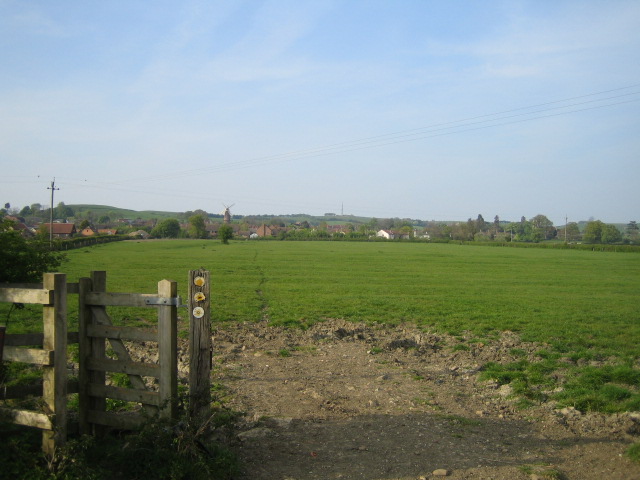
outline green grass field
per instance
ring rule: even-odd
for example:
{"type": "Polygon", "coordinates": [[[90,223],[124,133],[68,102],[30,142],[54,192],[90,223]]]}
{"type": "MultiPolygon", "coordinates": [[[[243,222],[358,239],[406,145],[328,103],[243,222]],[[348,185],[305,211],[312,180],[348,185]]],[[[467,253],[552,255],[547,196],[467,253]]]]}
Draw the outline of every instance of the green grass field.
{"type": "MultiPolygon", "coordinates": [[[[125,241],[70,251],[62,269],[72,282],[94,270],[108,271],[108,291],[154,293],[163,278],[179,281],[179,294],[186,299],[188,270],[203,267],[210,270],[212,283],[212,321],[220,322],[268,320],[271,324],[304,327],[327,318],[341,318],[355,321],[397,324],[410,321],[429,331],[471,335],[475,340],[489,341],[505,329],[518,332],[523,340],[547,343],[537,362],[522,361],[509,365],[488,365],[484,375],[515,386],[521,395],[537,401],[540,386],[553,387],[551,372],[573,365],[565,393],[565,404],[580,406],[584,410],[615,411],[640,408],[640,254],[528,248],[492,248],[468,245],[405,243],[236,241],[227,246],[215,241],[175,240],[167,241],[125,241]],[[593,369],[588,364],[595,361],[604,367],[593,369]],[[603,398],[592,398],[601,389],[603,398]]],[[[138,324],[154,317],[152,309],[112,310],[112,315],[118,323],[138,324]]],[[[17,313],[8,333],[39,328],[19,319],[25,314],[17,313]]],[[[179,328],[185,333],[187,327],[183,320],[179,328]]],[[[75,307],[70,299],[71,319],[75,307]]],[[[6,304],[0,314],[6,316],[6,304]]]]}
{"type": "Polygon", "coordinates": [[[166,278],[178,281],[180,294],[185,296],[188,270],[203,267],[211,271],[213,321],[257,321],[267,317],[272,324],[304,326],[328,318],[342,318],[355,321],[390,323],[412,322],[433,330],[458,334],[468,330],[478,336],[491,336],[504,329],[519,332],[524,340],[547,342],[563,352],[594,348],[601,355],[640,357],[640,254],[534,249],[493,248],[444,244],[323,242],[232,242],[229,246],[211,241],[177,240],[172,241],[122,242],[72,251],[62,269],[72,282],[94,270],[107,270],[110,291],[151,293],[155,291],[159,280],[166,278]]]}

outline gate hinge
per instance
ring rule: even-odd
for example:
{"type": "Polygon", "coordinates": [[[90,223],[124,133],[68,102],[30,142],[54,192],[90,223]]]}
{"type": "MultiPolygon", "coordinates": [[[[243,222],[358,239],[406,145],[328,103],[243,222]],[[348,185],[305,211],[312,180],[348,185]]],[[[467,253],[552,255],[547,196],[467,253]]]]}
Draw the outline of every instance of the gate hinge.
{"type": "Polygon", "coordinates": [[[160,297],[154,296],[156,297],[149,297],[145,298],[145,304],[152,306],[174,306],[179,307],[183,306],[181,297],[160,297]]]}

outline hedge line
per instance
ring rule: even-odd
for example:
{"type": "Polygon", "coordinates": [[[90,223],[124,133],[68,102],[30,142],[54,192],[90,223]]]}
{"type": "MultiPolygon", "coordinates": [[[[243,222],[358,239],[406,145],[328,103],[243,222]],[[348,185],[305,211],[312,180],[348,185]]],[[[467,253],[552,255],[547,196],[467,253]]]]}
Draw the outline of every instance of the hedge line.
{"type": "Polygon", "coordinates": [[[97,235],[99,236],[83,237],[79,237],[67,239],[59,239],[54,245],[56,250],[62,251],[102,244],[125,240],[131,238],[126,235],[97,235]]]}

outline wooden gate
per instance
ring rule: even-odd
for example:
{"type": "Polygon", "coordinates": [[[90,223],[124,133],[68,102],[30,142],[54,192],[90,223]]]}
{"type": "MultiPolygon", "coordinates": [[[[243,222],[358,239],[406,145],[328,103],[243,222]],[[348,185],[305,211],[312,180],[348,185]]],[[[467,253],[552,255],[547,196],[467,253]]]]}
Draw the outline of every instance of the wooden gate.
{"type": "Polygon", "coordinates": [[[67,338],[67,291],[66,274],[49,273],[44,275],[42,285],[34,285],[30,288],[0,288],[0,301],[5,302],[43,305],[43,333],[27,335],[5,335],[5,345],[1,360],[14,361],[41,365],[43,369],[43,382],[41,387],[37,387],[41,393],[44,403],[42,412],[31,410],[2,408],[2,415],[17,424],[34,427],[43,430],[43,452],[53,455],[55,448],[65,442],[67,430],[67,369],[66,360],[67,338]],[[43,348],[32,348],[40,345],[43,348]],[[30,348],[23,348],[26,344],[30,348]]]}
{"type": "Polygon", "coordinates": [[[79,279],[79,336],[80,344],[79,401],[80,433],[99,433],[101,425],[119,428],[137,428],[152,416],[175,418],[177,393],[177,307],[180,302],[177,296],[177,283],[167,280],[158,282],[158,294],[110,293],[106,291],[106,271],[91,272],[91,277],[79,279]],[[152,307],[158,310],[158,329],[143,329],[135,327],[114,326],[106,310],[106,306],[152,307]],[[158,363],[133,362],[123,340],[158,342],[158,363]],[[129,413],[125,415],[106,411],[106,398],[143,404],[142,413],[129,413]],[[132,388],[106,385],[106,372],[127,373],[132,388]],[[150,390],[143,377],[152,377],[158,379],[158,390],[150,390]],[[107,356],[106,343],[107,339],[117,359],[107,356]]]}
{"type": "MultiPolygon", "coordinates": [[[[37,364],[43,366],[43,383],[40,391],[43,397],[44,408],[41,412],[8,408],[1,408],[3,416],[18,424],[43,429],[43,450],[52,456],[57,446],[64,444],[67,434],[67,395],[71,390],[79,392],[79,425],[82,433],[100,433],[104,426],[129,429],[137,427],[154,415],[172,419],[176,412],[177,386],[177,308],[179,301],[176,282],[165,280],[159,282],[157,294],[108,293],[106,287],[106,272],[92,272],[90,278],[83,278],[76,284],[67,283],[65,273],[44,274],[43,284],[0,289],[0,302],[43,304],[43,334],[6,335],[2,360],[37,364]],[[154,329],[114,326],[105,309],[109,306],[125,306],[158,308],[158,327],[154,329]],[[124,340],[154,342],[158,344],[158,364],[133,362],[125,345],[124,340]],[[67,379],[67,338],[79,343],[79,380],[77,388],[70,388],[67,379]],[[79,332],[67,332],[67,293],[79,293],[79,332]],[[116,399],[143,404],[141,413],[117,414],[106,410],[106,398],[116,399]],[[128,375],[131,382],[131,389],[107,385],[107,372],[120,372],[128,375]],[[143,377],[152,377],[158,380],[157,390],[148,388],[143,377]],[[106,346],[107,340],[116,358],[109,358],[106,346]],[[42,348],[23,348],[40,344],[42,348]]],[[[25,393],[35,394],[37,388],[25,393]]]]}

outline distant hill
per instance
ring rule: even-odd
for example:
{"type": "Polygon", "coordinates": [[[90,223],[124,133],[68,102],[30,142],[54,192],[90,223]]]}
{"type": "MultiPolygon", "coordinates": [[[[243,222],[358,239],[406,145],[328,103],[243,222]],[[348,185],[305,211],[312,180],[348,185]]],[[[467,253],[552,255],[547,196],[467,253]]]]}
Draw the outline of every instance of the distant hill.
{"type": "Polygon", "coordinates": [[[182,214],[177,212],[153,211],[149,210],[143,211],[137,211],[128,209],[124,209],[110,206],[86,204],[73,204],[71,205],[66,205],[73,209],[77,216],[85,216],[87,212],[90,212],[97,218],[105,215],[110,217],[112,221],[123,218],[133,220],[138,219],[147,220],[156,219],[177,218],[182,214]]]}
{"type": "MultiPolygon", "coordinates": [[[[233,221],[240,221],[245,219],[249,222],[255,224],[266,223],[268,224],[275,220],[281,219],[285,224],[307,221],[310,225],[317,225],[325,221],[327,225],[345,224],[349,223],[356,224],[361,224],[371,222],[371,217],[363,217],[351,215],[344,215],[331,213],[320,216],[315,216],[302,213],[297,214],[287,214],[233,215],[233,221]]],[[[182,219],[184,216],[184,212],[173,212],[149,210],[139,211],[128,209],[119,208],[111,206],[87,204],[71,204],[67,206],[72,208],[78,217],[85,217],[89,211],[95,219],[104,216],[109,216],[112,221],[123,218],[132,220],[139,219],[144,220],[174,218],[182,219]]],[[[222,215],[218,213],[209,213],[209,217],[213,219],[221,219],[222,215]]],[[[412,220],[417,224],[422,221],[417,220],[412,220]]]]}

